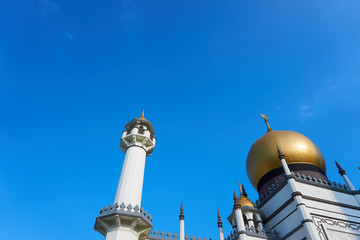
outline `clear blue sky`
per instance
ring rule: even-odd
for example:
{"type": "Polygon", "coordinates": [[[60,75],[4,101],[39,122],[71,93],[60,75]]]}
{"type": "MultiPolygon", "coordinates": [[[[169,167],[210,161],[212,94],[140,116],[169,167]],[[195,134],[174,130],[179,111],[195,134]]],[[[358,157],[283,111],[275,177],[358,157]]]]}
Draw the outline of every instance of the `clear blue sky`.
{"type": "Polygon", "coordinates": [[[238,181],[244,183],[253,202],[258,196],[248,181],[245,168],[246,156],[253,142],[266,132],[266,127],[259,115],[263,112],[269,116],[270,124],[274,129],[299,131],[314,141],[321,149],[326,159],[329,179],[342,181],[334,165],[333,160],[339,161],[356,187],[360,186],[358,165],[360,153],[359,143],[360,41],[360,2],[356,0],[303,0],[213,0],[116,0],[0,0],[0,211],[0,239],[25,240],[104,239],[92,229],[99,210],[113,201],[124,155],[118,148],[124,125],[145,110],[145,116],[153,123],[158,141],[152,157],[147,160],[142,204],[153,216],[154,228],[178,233],[178,219],[180,203],[184,201],[186,234],[217,239],[217,209],[221,210],[226,234],[231,230],[226,220],[232,209],[232,195],[238,181]]]}

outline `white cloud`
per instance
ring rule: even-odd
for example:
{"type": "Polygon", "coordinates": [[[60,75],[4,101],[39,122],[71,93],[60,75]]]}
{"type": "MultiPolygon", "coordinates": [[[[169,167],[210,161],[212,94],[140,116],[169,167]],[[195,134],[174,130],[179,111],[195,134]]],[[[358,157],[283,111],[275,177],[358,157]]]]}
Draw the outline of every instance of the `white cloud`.
{"type": "Polygon", "coordinates": [[[299,108],[299,114],[304,117],[309,117],[313,115],[314,114],[310,111],[308,110],[310,110],[310,106],[306,105],[301,105],[299,108]]]}

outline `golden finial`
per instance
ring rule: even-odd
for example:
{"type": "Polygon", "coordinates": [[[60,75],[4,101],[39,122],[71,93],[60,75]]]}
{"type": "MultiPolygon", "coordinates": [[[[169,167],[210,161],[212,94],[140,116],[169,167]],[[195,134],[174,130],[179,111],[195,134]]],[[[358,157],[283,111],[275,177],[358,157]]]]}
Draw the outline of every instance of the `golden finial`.
{"type": "Polygon", "coordinates": [[[146,120],[144,116],[144,109],[142,110],[142,114],[140,118],[141,119],[146,120]]]}
{"type": "Polygon", "coordinates": [[[267,126],[267,133],[275,132],[270,128],[270,126],[268,122],[268,116],[266,116],[266,115],[261,113],[261,116],[264,120],[267,126]]]}
{"type": "Polygon", "coordinates": [[[243,191],[242,190],[241,183],[239,181],[238,183],[240,191],[240,196],[243,196],[243,191]]]}

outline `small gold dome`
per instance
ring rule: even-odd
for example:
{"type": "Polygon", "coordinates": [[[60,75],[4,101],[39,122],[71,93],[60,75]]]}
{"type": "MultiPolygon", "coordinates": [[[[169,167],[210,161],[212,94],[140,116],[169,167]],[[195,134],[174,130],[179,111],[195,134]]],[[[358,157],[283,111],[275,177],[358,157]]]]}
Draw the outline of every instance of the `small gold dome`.
{"type": "Polygon", "coordinates": [[[260,180],[264,175],[272,170],[282,166],[280,160],[279,160],[276,146],[278,146],[281,151],[285,156],[287,164],[303,163],[317,166],[326,173],[326,167],[324,158],[318,147],[307,137],[299,133],[292,131],[274,131],[270,131],[253,144],[248,154],[246,166],[249,179],[256,190],[260,180]]]}
{"type": "Polygon", "coordinates": [[[240,196],[239,201],[239,202],[241,206],[241,207],[248,206],[255,207],[255,204],[248,198],[244,196],[240,196]]]}
{"type": "Polygon", "coordinates": [[[248,198],[247,197],[247,192],[246,194],[244,185],[241,185],[239,181],[238,186],[239,184],[240,193],[240,197],[238,198],[239,204],[240,202],[241,207],[249,206],[252,207],[256,207],[254,203],[248,198]]]}

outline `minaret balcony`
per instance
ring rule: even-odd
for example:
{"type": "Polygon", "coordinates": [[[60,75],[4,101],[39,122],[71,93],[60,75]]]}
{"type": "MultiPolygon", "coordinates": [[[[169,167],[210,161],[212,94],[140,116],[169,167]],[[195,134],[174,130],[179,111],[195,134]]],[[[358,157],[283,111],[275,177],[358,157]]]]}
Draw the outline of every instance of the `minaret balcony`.
{"type": "Polygon", "coordinates": [[[135,134],[131,133],[129,134],[124,136],[121,140],[120,144],[120,148],[124,153],[130,147],[134,147],[134,146],[142,148],[146,151],[146,155],[149,156],[151,155],[155,146],[156,139],[154,138],[156,137],[149,137],[143,134],[137,133],[135,134]]]}
{"type": "Polygon", "coordinates": [[[120,206],[117,204],[102,208],[99,215],[96,219],[96,222],[94,227],[96,231],[97,231],[106,237],[107,233],[120,228],[126,229],[135,233],[140,239],[144,239],[148,236],[152,229],[152,218],[150,214],[142,208],[140,210],[139,206],[132,207],[130,203],[127,208],[123,202],[120,206]]]}

